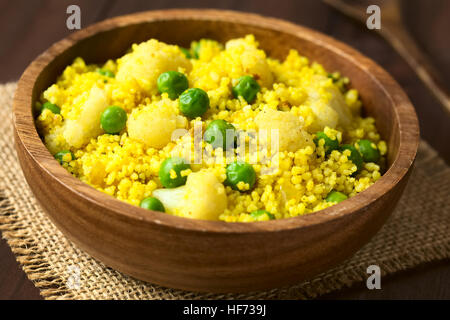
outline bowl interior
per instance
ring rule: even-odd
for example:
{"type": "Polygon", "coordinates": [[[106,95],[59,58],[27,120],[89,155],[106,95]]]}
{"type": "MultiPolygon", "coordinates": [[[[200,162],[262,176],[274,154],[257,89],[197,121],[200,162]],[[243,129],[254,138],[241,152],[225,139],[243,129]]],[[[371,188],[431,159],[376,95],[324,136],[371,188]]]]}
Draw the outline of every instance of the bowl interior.
{"type": "Polygon", "coordinates": [[[330,72],[337,71],[350,78],[351,86],[357,89],[360,93],[365,114],[375,117],[379,132],[388,144],[388,167],[392,164],[396,157],[400,141],[398,119],[393,106],[393,102],[381,84],[373,78],[368,70],[361,68],[361,64],[356,63],[347,53],[326,42],[312,41],[310,31],[300,32],[293,34],[277,29],[270,25],[266,27],[238,21],[230,21],[210,20],[206,17],[196,20],[179,18],[171,20],[161,20],[137,22],[109,29],[107,23],[104,29],[78,41],[76,34],[74,36],[74,45],[60,54],[48,64],[38,77],[33,89],[32,103],[34,105],[42,91],[51,85],[62,72],[76,57],[80,56],[88,63],[102,63],[109,59],[117,58],[124,54],[133,43],[138,43],[153,38],[169,43],[187,47],[191,41],[203,38],[209,38],[224,42],[230,39],[243,36],[247,34],[254,34],[261,47],[273,58],[284,59],[288,53],[290,49],[297,49],[299,53],[321,64],[330,72]]]}

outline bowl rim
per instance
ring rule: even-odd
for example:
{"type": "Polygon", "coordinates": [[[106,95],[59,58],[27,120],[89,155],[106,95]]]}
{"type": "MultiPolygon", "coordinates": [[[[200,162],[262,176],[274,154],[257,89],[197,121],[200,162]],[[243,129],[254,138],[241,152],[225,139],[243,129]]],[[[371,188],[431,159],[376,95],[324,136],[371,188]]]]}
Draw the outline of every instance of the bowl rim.
{"type": "Polygon", "coordinates": [[[357,212],[362,212],[394,188],[396,184],[406,177],[414,161],[419,143],[419,124],[414,108],[403,90],[385,70],[373,61],[347,45],[317,31],[276,18],[265,17],[258,14],[214,9],[169,9],[141,12],[115,17],[93,24],[62,39],[55,43],[30,63],[18,82],[13,104],[13,123],[15,132],[16,146],[20,143],[33,161],[62,187],[66,188],[89,203],[107,208],[119,219],[128,218],[144,223],[191,232],[214,233],[253,233],[276,232],[316,226],[336,219],[340,219],[357,212]],[[364,69],[388,97],[398,120],[399,132],[399,147],[393,163],[380,179],[364,191],[334,206],[305,215],[289,218],[261,222],[239,223],[190,219],[144,209],[119,200],[92,187],[73,176],[61,166],[53,167],[56,161],[47,149],[37,133],[32,114],[32,95],[35,82],[48,64],[57,56],[79,41],[92,36],[98,33],[129,25],[166,20],[194,20],[235,22],[287,33],[304,39],[333,52],[342,59],[351,60],[357,68],[364,69]]]}

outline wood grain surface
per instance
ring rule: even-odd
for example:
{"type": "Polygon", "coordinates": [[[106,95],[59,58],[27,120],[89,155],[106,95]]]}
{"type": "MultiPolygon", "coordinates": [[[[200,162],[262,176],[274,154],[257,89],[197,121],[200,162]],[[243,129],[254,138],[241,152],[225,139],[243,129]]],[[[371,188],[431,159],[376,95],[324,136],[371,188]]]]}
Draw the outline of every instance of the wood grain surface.
{"type": "Polygon", "coordinates": [[[427,56],[414,39],[405,22],[401,0],[392,0],[386,1],[378,0],[370,0],[361,2],[361,4],[355,4],[355,1],[335,0],[323,0],[341,12],[365,24],[367,19],[367,14],[365,9],[370,5],[378,5],[383,15],[383,28],[377,30],[395,49],[409,65],[424,84],[440,103],[440,105],[450,116],[450,94],[447,89],[447,85],[443,81],[443,77],[431,63],[427,56]]]}
{"type": "MultiPolygon", "coordinates": [[[[260,8],[255,2],[251,8],[245,8],[253,2],[249,1],[244,3],[237,4],[232,2],[226,2],[218,3],[224,7],[253,11],[257,11],[274,16],[279,16],[297,22],[317,28],[335,36],[336,30],[344,30],[344,34],[350,34],[348,43],[355,41],[355,35],[362,34],[358,40],[367,39],[372,37],[367,30],[361,30],[350,22],[343,20],[340,23],[335,13],[316,1],[298,2],[294,1],[278,2],[260,8]],[[315,19],[311,12],[316,12],[315,19]],[[319,10],[320,14],[316,11],[319,10]]],[[[42,28],[39,28],[40,32],[36,43],[36,35],[34,35],[34,46],[27,46],[23,47],[23,42],[31,32],[31,30],[35,30],[37,26],[41,26],[50,23],[48,17],[56,18],[60,20],[61,29],[53,28],[51,33],[56,38],[55,34],[61,32],[59,36],[70,33],[65,28],[65,15],[51,14],[48,9],[53,12],[57,6],[64,14],[68,2],[60,1],[55,2],[47,1],[41,1],[31,12],[27,11],[30,6],[25,5],[20,9],[20,1],[11,7],[10,1],[7,5],[0,3],[3,14],[5,11],[5,6],[9,6],[10,12],[6,7],[6,12],[9,12],[8,17],[13,16],[17,21],[17,17],[27,12],[27,18],[32,17],[31,21],[27,21],[27,26],[22,29],[22,36],[17,32],[15,37],[9,38],[8,46],[2,47],[0,52],[2,57],[9,57],[14,61],[22,59],[22,68],[34,56],[28,51],[33,50],[42,45],[41,40],[45,38],[42,28]],[[28,52],[28,57],[23,51],[28,52]]],[[[92,21],[96,21],[102,19],[106,15],[110,16],[126,12],[150,8],[147,2],[134,2],[127,1],[127,5],[125,9],[123,3],[111,1],[106,3],[104,8],[99,7],[101,1],[97,1],[94,6],[89,2],[78,1],[82,8],[83,22],[85,26],[90,14],[97,13],[91,17],[92,21]]],[[[13,75],[13,79],[21,72],[20,68],[16,64],[16,69],[10,67],[13,64],[7,64],[1,68],[7,71],[3,74],[4,80],[8,79],[8,72],[13,75]]],[[[381,52],[387,51],[386,56],[395,56],[388,48],[384,47],[382,42],[377,44],[380,39],[371,39],[372,45],[381,52]]],[[[193,6],[210,6],[208,2],[195,2],[193,6]]],[[[167,6],[169,3],[164,3],[152,2],[152,7],[155,6],[167,6]]],[[[56,39],[52,38],[47,42],[43,41],[43,49],[56,39]]],[[[17,297],[13,293],[4,297],[17,297]]],[[[361,46],[361,41],[357,44],[352,44],[356,47],[361,46]]],[[[370,53],[366,53],[377,60],[380,56],[374,57],[370,53]]],[[[3,288],[3,281],[1,278],[0,287],[3,288]]],[[[408,294],[404,292],[405,296],[408,294]]]]}

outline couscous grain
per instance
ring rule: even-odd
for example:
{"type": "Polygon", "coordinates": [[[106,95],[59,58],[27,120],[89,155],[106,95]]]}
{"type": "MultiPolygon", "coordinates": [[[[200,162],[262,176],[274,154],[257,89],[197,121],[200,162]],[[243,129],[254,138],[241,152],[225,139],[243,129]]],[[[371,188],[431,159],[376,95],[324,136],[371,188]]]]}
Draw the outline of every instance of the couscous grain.
{"type": "Polygon", "coordinates": [[[262,221],[300,216],[331,206],[366,189],[381,177],[388,148],[378,133],[374,118],[361,116],[361,103],[357,90],[348,88],[349,80],[337,72],[329,73],[320,65],[292,50],[283,61],[269,58],[252,35],[222,43],[207,39],[193,42],[189,50],[152,39],[132,46],[131,51],[116,60],[109,60],[103,65],[89,65],[81,58],[76,58],[63,72],[56,83],[43,92],[36,106],[36,125],[48,149],[71,174],[103,192],[133,205],[184,217],[235,222],[262,221]]]}

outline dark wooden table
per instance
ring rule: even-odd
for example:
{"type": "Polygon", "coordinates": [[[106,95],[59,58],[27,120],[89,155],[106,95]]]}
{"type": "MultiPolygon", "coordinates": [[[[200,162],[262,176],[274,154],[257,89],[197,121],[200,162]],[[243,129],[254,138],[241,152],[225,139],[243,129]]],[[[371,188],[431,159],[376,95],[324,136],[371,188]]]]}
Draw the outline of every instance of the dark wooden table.
{"type": "MultiPolygon", "coordinates": [[[[427,90],[409,67],[389,45],[375,33],[364,26],[342,15],[320,1],[314,0],[300,1],[296,0],[212,1],[200,0],[196,1],[178,0],[50,0],[0,0],[0,82],[17,80],[22,72],[32,60],[54,42],[71,33],[66,27],[66,8],[72,4],[80,5],[82,28],[109,17],[145,10],[182,7],[199,8],[211,7],[252,12],[284,19],[313,28],[336,38],[352,46],[373,59],[389,71],[406,91],[416,108],[420,121],[422,137],[438,150],[450,164],[450,134],[449,117],[439,106],[438,102],[427,90]]],[[[382,290],[367,290],[364,284],[325,296],[324,299],[450,299],[450,264],[448,260],[435,263],[427,264],[405,272],[382,279],[382,290]]],[[[416,0],[404,5],[405,22],[424,51],[430,56],[432,61],[441,72],[446,83],[450,83],[450,43],[448,35],[450,28],[450,0],[420,1],[416,0]]],[[[0,244],[0,299],[40,299],[39,291],[25,275],[18,265],[5,240],[1,239],[0,244]]]]}

